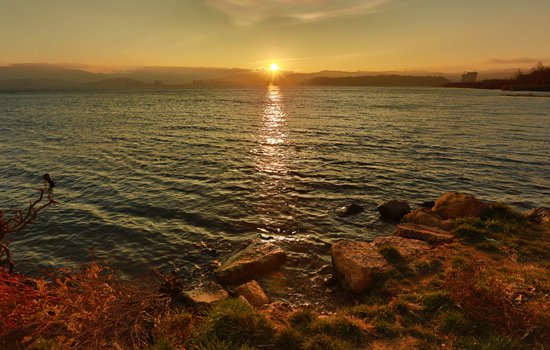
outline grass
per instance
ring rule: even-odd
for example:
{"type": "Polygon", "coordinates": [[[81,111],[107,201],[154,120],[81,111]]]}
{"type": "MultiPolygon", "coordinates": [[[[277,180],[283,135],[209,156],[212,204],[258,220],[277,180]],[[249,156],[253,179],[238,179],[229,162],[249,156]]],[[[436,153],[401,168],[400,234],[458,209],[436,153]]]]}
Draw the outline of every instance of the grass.
{"type": "Polygon", "coordinates": [[[191,343],[201,346],[213,340],[224,342],[236,346],[266,346],[273,342],[275,331],[274,325],[262,314],[248,304],[238,299],[229,299],[219,303],[208,313],[204,321],[193,337],[191,343]]]}
{"type": "Polygon", "coordinates": [[[533,224],[524,215],[512,208],[504,204],[496,203],[488,207],[479,218],[463,218],[455,220],[455,226],[452,232],[459,237],[465,242],[472,244],[481,250],[492,252],[499,252],[515,254],[521,259],[525,261],[536,261],[550,267],[550,250],[548,247],[550,240],[549,236],[541,226],[533,224]]]}

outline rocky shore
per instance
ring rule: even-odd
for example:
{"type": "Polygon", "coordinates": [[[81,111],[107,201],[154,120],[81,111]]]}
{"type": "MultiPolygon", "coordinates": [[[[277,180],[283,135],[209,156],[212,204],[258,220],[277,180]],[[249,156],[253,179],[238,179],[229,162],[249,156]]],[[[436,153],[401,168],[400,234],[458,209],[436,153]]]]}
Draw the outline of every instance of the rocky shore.
{"type": "MultiPolygon", "coordinates": [[[[384,296],[386,308],[417,293],[443,293],[447,299],[449,286],[424,286],[417,291],[408,284],[434,283],[434,275],[452,272],[458,260],[479,269],[499,264],[537,262],[547,256],[524,255],[510,246],[505,238],[497,239],[499,232],[492,236],[482,232],[460,232],[464,225],[474,225],[479,222],[500,225],[509,224],[499,219],[508,220],[507,215],[511,215],[503,205],[484,202],[471,195],[449,191],[432,203],[424,203],[412,211],[408,202],[391,200],[378,206],[381,220],[396,223],[394,235],[367,241],[340,240],[332,243],[329,251],[332,264],[322,267],[322,273],[331,275],[323,280],[323,286],[333,291],[336,299],[343,300],[340,307],[345,308],[361,306],[366,298],[390,293],[390,297],[384,296]],[[387,282],[404,284],[388,291],[387,282]]],[[[288,317],[297,311],[295,306],[290,304],[270,291],[270,287],[265,278],[278,273],[287,260],[287,253],[275,241],[257,239],[241,250],[234,253],[223,262],[216,271],[217,280],[204,287],[182,293],[185,303],[205,310],[228,298],[236,298],[258,309],[276,323],[288,325],[288,317]]],[[[548,249],[548,226],[550,222],[550,208],[537,208],[522,216],[526,221],[515,218],[520,225],[542,226],[541,249],[548,249]]],[[[389,339],[374,341],[381,348],[409,345],[415,339],[402,328],[400,336],[389,339]]],[[[356,204],[349,203],[335,210],[338,215],[343,217],[360,213],[365,209],[356,204]]],[[[392,325],[388,320],[387,327],[403,328],[394,317],[392,325]]],[[[542,289],[549,290],[550,286],[545,282],[542,289]]],[[[448,275],[442,283],[448,283],[448,275]]]]}
{"type": "MultiPolygon", "coordinates": [[[[304,264],[285,248],[284,242],[270,237],[256,238],[218,263],[212,279],[187,288],[174,276],[165,276],[161,289],[149,292],[135,285],[125,285],[105,273],[107,269],[94,263],[82,272],[62,272],[59,276],[34,279],[2,272],[0,308],[5,320],[0,326],[0,335],[5,343],[37,349],[114,348],[225,350],[276,349],[292,350],[413,349],[519,350],[528,348],[543,349],[550,347],[550,302],[550,208],[536,208],[527,213],[520,213],[503,204],[484,202],[469,194],[448,192],[433,202],[420,203],[416,207],[402,200],[390,200],[378,206],[380,219],[394,224],[394,234],[369,240],[337,240],[326,246],[326,257],[304,264]],[[294,303],[288,300],[296,288],[314,302],[308,304],[294,303]],[[309,279],[292,284],[288,272],[299,267],[309,279]]],[[[367,209],[355,203],[346,203],[333,212],[340,217],[359,215],[367,209]]]]}

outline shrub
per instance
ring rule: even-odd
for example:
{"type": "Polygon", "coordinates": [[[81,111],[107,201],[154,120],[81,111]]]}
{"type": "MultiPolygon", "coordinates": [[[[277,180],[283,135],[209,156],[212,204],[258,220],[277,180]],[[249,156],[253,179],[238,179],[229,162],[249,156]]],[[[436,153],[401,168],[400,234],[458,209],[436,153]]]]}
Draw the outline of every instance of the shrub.
{"type": "Polygon", "coordinates": [[[67,346],[86,348],[111,348],[116,345],[125,348],[143,347],[148,344],[153,321],[168,311],[169,299],[153,291],[144,290],[138,286],[132,286],[116,281],[108,268],[93,263],[75,272],[67,269],[55,271],[46,277],[33,279],[20,275],[12,275],[0,267],[0,314],[4,315],[0,328],[0,337],[4,336],[13,338],[13,334],[22,334],[19,338],[26,335],[22,340],[26,345],[52,340],[67,346]]]}

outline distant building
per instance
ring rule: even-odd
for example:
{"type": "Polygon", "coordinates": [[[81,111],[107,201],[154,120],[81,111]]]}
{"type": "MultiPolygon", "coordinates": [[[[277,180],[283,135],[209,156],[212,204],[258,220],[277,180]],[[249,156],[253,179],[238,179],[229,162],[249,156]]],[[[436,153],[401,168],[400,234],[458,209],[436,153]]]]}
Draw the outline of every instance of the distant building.
{"type": "Polygon", "coordinates": [[[466,73],[462,74],[462,83],[475,83],[477,78],[478,73],[476,72],[464,72],[466,73]]]}

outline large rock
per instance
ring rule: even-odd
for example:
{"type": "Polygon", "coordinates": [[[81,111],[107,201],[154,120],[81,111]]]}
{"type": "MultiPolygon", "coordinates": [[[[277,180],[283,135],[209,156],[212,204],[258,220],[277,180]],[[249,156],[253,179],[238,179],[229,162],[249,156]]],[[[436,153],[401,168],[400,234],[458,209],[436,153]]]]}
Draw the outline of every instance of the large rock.
{"type": "Polygon", "coordinates": [[[358,214],[364,211],[363,207],[357,204],[353,203],[347,203],[335,209],[336,214],[341,217],[345,217],[358,214]]]}
{"type": "Polygon", "coordinates": [[[432,210],[435,213],[444,219],[453,219],[461,217],[478,217],[487,206],[475,197],[471,195],[457,192],[447,192],[437,200],[432,210]]]}
{"type": "Polygon", "coordinates": [[[189,291],[183,292],[183,296],[186,302],[192,306],[198,308],[202,308],[209,307],[218,302],[228,298],[228,293],[223,287],[215,283],[211,283],[189,291]]]}
{"type": "Polygon", "coordinates": [[[285,251],[273,243],[258,240],[253,242],[244,249],[228,258],[216,271],[216,275],[220,282],[227,284],[240,284],[251,280],[258,276],[277,270],[283,264],[286,259],[286,255],[285,251]]]}
{"type": "Polygon", "coordinates": [[[430,243],[445,243],[450,242],[454,240],[454,236],[447,231],[432,227],[410,223],[405,223],[397,226],[396,235],[400,237],[411,239],[415,239],[423,241],[430,243]]]}
{"type": "Polygon", "coordinates": [[[361,293],[373,285],[377,274],[391,268],[391,266],[383,256],[379,253],[379,249],[384,246],[390,245],[396,248],[404,258],[409,258],[418,252],[430,249],[429,245],[422,241],[393,236],[376,239],[373,243],[365,242],[358,242],[346,240],[339,241],[333,244],[331,250],[332,261],[336,274],[342,285],[345,289],[355,294],[361,293]]]}
{"type": "Polygon", "coordinates": [[[417,209],[408,214],[403,217],[401,221],[407,223],[412,223],[426,226],[435,227],[444,230],[450,230],[453,225],[452,220],[445,220],[431,210],[426,208],[417,208],[417,209]]]}
{"type": "Polygon", "coordinates": [[[390,221],[398,222],[407,214],[411,211],[409,204],[405,201],[393,200],[388,201],[382,204],[377,207],[383,220],[390,221]]]}
{"type": "Polygon", "coordinates": [[[251,306],[257,307],[261,306],[265,304],[269,303],[269,298],[257,281],[253,280],[235,288],[236,293],[240,296],[244,297],[251,306]]]}
{"type": "Polygon", "coordinates": [[[388,266],[387,262],[377,250],[368,242],[358,242],[343,240],[332,245],[331,250],[332,261],[337,276],[345,289],[353,293],[357,294],[361,293],[370,287],[374,283],[373,274],[388,266]]]}
{"type": "Polygon", "coordinates": [[[397,236],[387,236],[378,238],[371,242],[371,246],[377,250],[384,246],[392,246],[396,248],[403,257],[408,258],[418,253],[431,249],[430,245],[423,241],[416,239],[409,239],[397,236]]]}
{"type": "Polygon", "coordinates": [[[550,223],[550,208],[544,207],[538,207],[540,208],[535,208],[531,209],[527,215],[528,219],[532,222],[539,224],[545,224],[550,223]]]}

